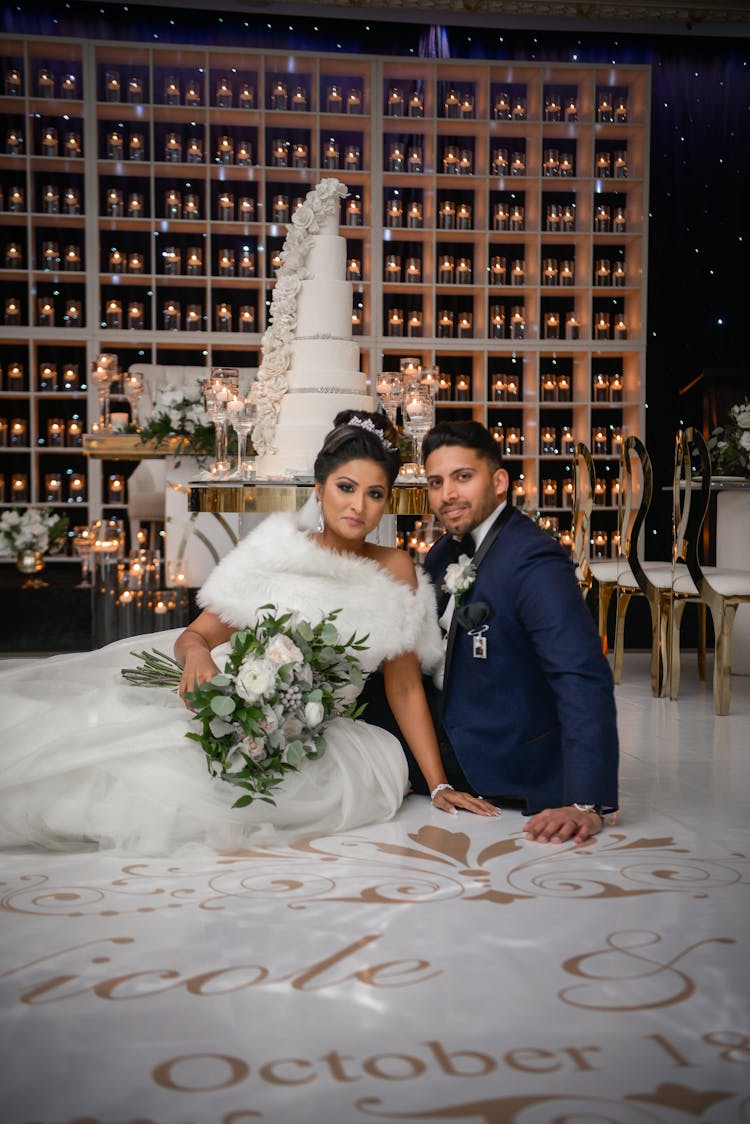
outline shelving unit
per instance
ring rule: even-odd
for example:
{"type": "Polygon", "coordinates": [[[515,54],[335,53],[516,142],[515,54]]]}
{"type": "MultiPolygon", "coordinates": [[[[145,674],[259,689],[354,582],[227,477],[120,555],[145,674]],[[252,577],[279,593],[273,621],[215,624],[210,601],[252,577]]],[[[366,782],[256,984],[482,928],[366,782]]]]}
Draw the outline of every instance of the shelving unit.
{"type": "Polygon", "coordinates": [[[0,245],[0,418],[25,420],[25,443],[0,448],[5,503],[46,501],[48,475],[62,477],[61,507],[81,504],[81,523],[107,510],[109,465],[83,458],[76,430],[96,418],[96,392],[87,382],[88,366],[100,351],[115,352],[123,369],[135,362],[257,366],[278,254],[295,202],[324,175],[337,175],[350,188],[341,215],[355,291],[354,328],[369,378],[412,354],[444,374],[437,416],[478,418],[502,440],[519,502],[567,520],[569,460],[564,439],[593,441],[594,429],[605,428],[596,473],[607,484],[595,518],[610,550],[615,521],[618,439],[643,431],[650,75],[647,67],[603,67],[358,56],[270,55],[255,51],[65,40],[0,40],[0,177],[3,232],[0,245]],[[65,445],[50,444],[52,420],[64,422],[65,445]],[[69,486],[76,474],[84,480],[78,501],[69,486]],[[26,490],[11,488],[17,475],[26,476],[26,490]]]}

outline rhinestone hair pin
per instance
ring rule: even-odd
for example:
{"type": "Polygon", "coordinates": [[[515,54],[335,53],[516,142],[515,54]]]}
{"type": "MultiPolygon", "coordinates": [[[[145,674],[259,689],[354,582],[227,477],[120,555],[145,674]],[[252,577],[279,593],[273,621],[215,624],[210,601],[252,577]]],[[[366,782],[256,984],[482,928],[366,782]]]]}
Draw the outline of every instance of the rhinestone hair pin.
{"type": "Polygon", "coordinates": [[[382,430],[374,424],[370,418],[360,418],[355,416],[346,423],[351,426],[355,426],[366,430],[378,437],[386,450],[395,451],[396,447],[388,440],[382,430]]]}

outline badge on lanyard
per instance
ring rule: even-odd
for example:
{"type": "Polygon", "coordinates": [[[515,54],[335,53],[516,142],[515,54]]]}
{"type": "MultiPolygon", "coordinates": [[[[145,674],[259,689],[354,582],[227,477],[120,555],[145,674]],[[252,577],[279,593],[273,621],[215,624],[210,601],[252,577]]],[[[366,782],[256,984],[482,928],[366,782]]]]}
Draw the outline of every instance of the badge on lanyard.
{"type": "Polygon", "coordinates": [[[487,640],[485,634],[489,626],[486,624],[478,628],[470,631],[469,634],[472,638],[472,649],[473,658],[478,659],[487,659],[487,640]]]}

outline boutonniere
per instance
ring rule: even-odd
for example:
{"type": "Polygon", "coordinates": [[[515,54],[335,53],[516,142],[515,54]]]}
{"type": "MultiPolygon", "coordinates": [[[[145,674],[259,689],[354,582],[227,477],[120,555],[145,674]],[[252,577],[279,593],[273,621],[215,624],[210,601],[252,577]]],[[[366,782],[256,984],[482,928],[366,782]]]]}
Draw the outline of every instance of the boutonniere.
{"type": "Polygon", "coordinates": [[[458,561],[449,565],[446,569],[443,584],[443,590],[447,593],[454,596],[455,604],[458,605],[462,596],[470,589],[476,578],[476,569],[468,555],[459,555],[458,561]]]}

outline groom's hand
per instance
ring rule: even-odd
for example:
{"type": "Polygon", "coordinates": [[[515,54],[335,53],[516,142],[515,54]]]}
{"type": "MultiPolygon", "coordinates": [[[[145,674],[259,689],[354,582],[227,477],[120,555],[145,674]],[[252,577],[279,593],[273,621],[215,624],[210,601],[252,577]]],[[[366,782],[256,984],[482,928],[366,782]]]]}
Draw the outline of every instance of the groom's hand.
{"type": "Polygon", "coordinates": [[[531,817],[524,827],[524,837],[529,840],[541,842],[563,843],[568,842],[581,843],[597,834],[603,827],[603,819],[596,811],[586,812],[572,805],[554,809],[546,809],[531,817]]]}

